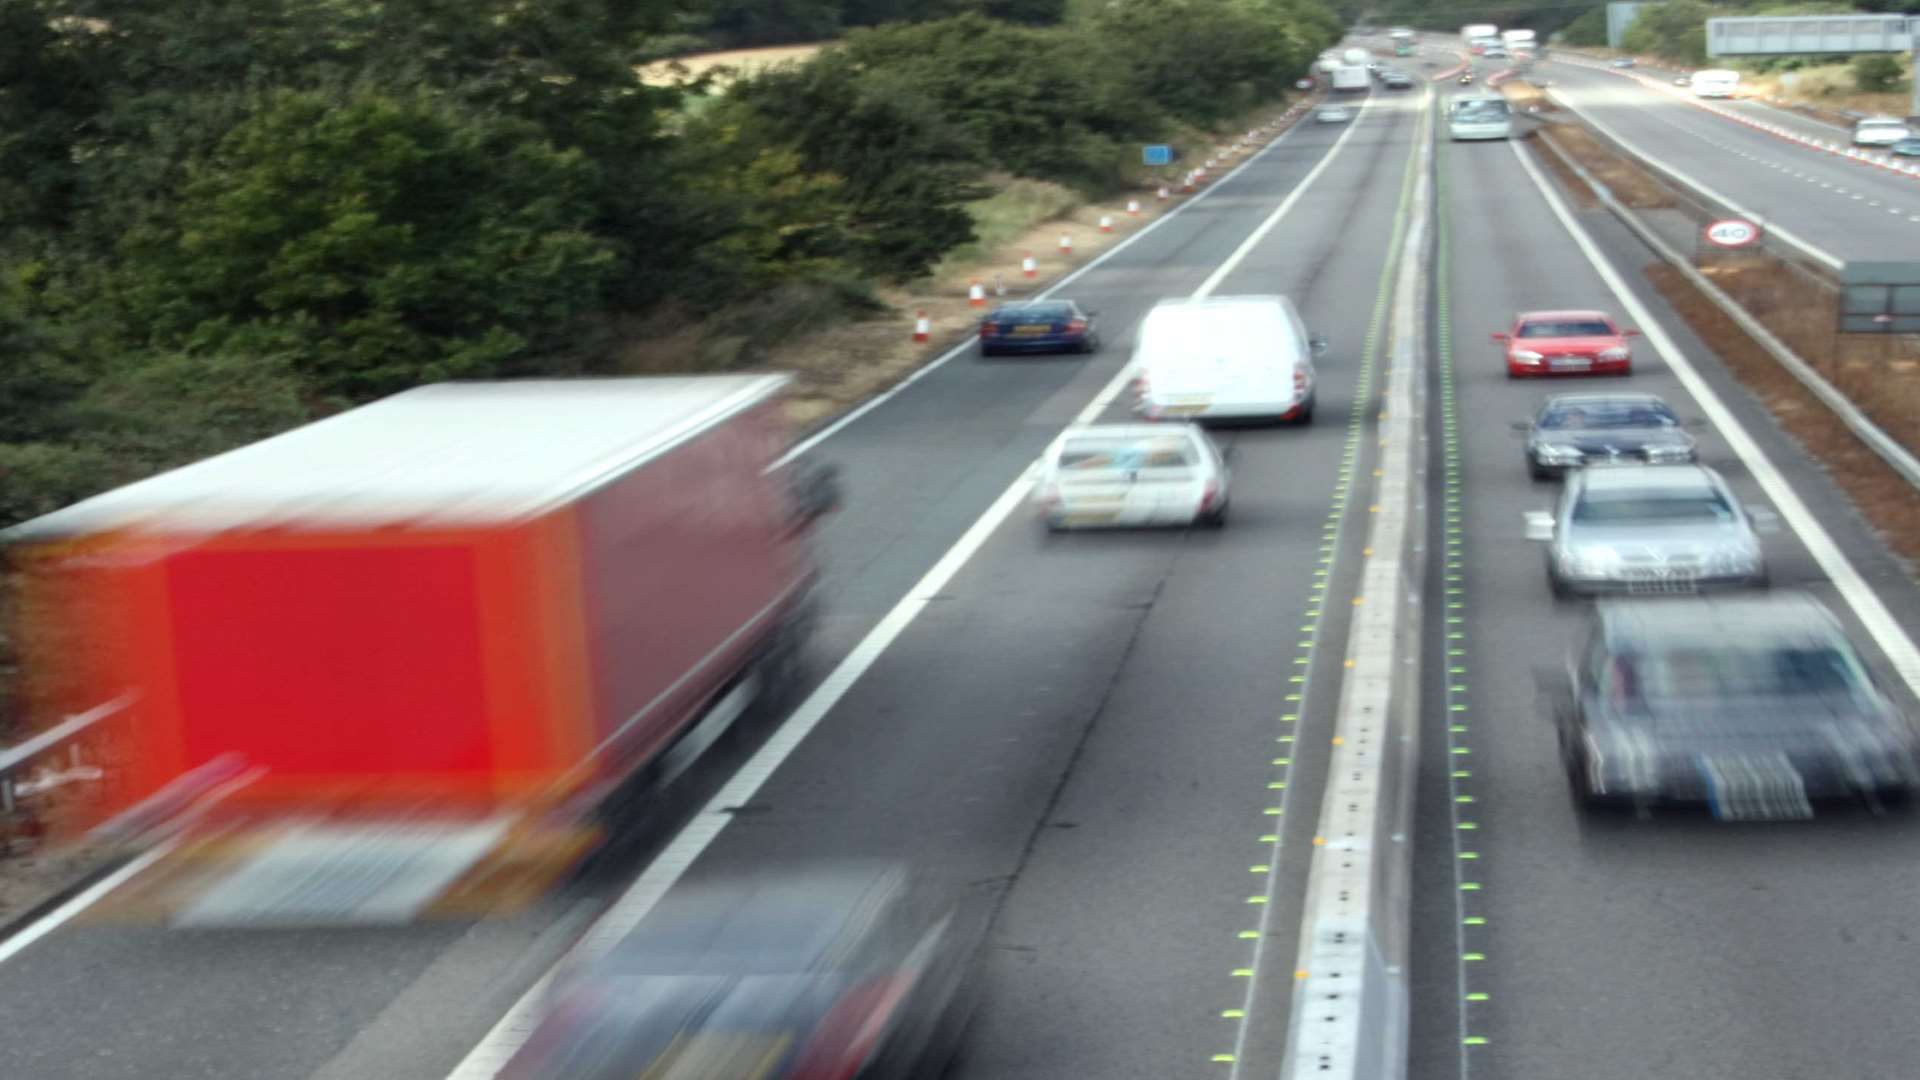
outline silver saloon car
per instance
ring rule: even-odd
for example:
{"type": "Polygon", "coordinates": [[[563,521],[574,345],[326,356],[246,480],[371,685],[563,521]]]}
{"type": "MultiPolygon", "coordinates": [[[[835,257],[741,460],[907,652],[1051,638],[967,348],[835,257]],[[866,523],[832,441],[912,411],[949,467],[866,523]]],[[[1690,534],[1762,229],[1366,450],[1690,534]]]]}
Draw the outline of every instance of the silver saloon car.
{"type": "Polygon", "coordinates": [[[1527,515],[1527,538],[1547,543],[1547,576],[1555,597],[1602,594],[1686,594],[1713,588],[1764,586],[1769,578],[1759,536],[1776,528],[1773,512],[1745,509],[1719,473],[1701,465],[1595,465],[1570,474],[1555,511],[1527,515]]]}

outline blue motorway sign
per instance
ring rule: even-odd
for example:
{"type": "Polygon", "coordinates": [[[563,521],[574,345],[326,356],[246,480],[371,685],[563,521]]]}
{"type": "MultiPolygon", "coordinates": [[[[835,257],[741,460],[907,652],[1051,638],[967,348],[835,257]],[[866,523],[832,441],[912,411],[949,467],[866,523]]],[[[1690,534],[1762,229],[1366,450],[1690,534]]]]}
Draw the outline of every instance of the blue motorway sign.
{"type": "Polygon", "coordinates": [[[1163,166],[1171,164],[1173,159],[1172,147],[1168,145],[1145,145],[1143,149],[1143,164],[1147,166],[1163,166]]]}

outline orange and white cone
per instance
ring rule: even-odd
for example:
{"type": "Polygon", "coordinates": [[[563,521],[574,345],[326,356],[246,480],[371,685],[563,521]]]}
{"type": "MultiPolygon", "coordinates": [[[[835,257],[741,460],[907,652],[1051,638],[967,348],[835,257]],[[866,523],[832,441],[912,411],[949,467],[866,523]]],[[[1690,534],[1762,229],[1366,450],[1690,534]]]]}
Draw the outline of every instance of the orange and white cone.
{"type": "Polygon", "coordinates": [[[1164,201],[1170,197],[1170,192],[1168,187],[1164,186],[1160,186],[1157,190],[1157,200],[1164,201]]]}
{"type": "Polygon", "coordinates": [[[1102,214],[1099,220],[1099,228],[1102,233],[1109,233],[1113,232],[1113,224],[1111,216],[1102,214]]]}
{"type": "Polygon", "coordinates": [[[1030,279],[1037,277],[1037,263],[1034,257],[1031,253],[1026,253],[1023,258],[1021,265],[1023,276],[1030,279]]]}
{"type": "Polygon", "coordinates": [[[969,306],[974,307],[986,306],[985,291],[979,280],[975,279],[970,282],[968,293],[969,306]]]}
{"type": "Polygon", "coordinates": [[[1127,205],[1127,213],[1131,216],[1137,216],[1141,211],[1140,204],[1138,199],[1129,199],[1127,205]]]}
{"type": "Polygon", "coordinates": [[[925,343],[930,341],[930,321],[925,311],[917,311],[912,340],[917,343],[925,343]]]}
{"type": "Polygon", "coordinates": [[[1062,234],[1059,241],[1059,250],[1064,255],[1071,255],[1073,247],[1071,234],[1062,234]]]}

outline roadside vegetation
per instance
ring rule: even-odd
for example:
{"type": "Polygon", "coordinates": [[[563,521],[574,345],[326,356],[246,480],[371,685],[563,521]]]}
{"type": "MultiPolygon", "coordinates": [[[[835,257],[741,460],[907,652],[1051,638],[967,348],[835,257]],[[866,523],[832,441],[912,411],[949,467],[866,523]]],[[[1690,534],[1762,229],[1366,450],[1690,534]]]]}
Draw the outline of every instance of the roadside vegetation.
{"type": "Polygon", "coordinates": [[[1341,31],[1318,0],[1121,0],[1065,22],[1065,0],[686,0],[679,4],[420,0],[402,6],[226,0],[186,7],[97,0],[81,19],[57,0],[16,0],[0,10],[0,525],[425,380],[618,372],[659,314],[730,320],[729,344],[693,358],[708,370],[755,364],[781,337],[876,310],[876,288],[921,277],[952,255],[1121,184],[1140,143],[1224,122],[1277,97],[1341,31]],[[663,86],[640,81],[637,68],[680,47],[753,46],[836,37],[818,56],[747,73],[721,94],[704,75],[663,86]]]}

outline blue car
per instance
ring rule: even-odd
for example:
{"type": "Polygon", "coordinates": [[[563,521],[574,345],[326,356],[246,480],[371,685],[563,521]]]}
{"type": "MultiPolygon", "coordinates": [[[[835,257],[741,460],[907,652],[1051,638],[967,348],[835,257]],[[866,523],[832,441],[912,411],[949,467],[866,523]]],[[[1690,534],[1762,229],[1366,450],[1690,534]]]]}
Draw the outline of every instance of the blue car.
{"type": "Polygon", "coordinates": [[[1100,339],[1090,311],[1069,300],[1047,300],[1008,304],[996,308],[981,321],[979,335],[981,351],[984,356],[1024,352],[1068,352],[1093,353],[1099,349],[1100,339]]]}
{"type": "Polygon", "coordinates": [[[1892,154],[1897,156],[1914,157],[1920,157],[1920,137],[1911,137],[1896,142],[1889,148],[1892,154]]]}

